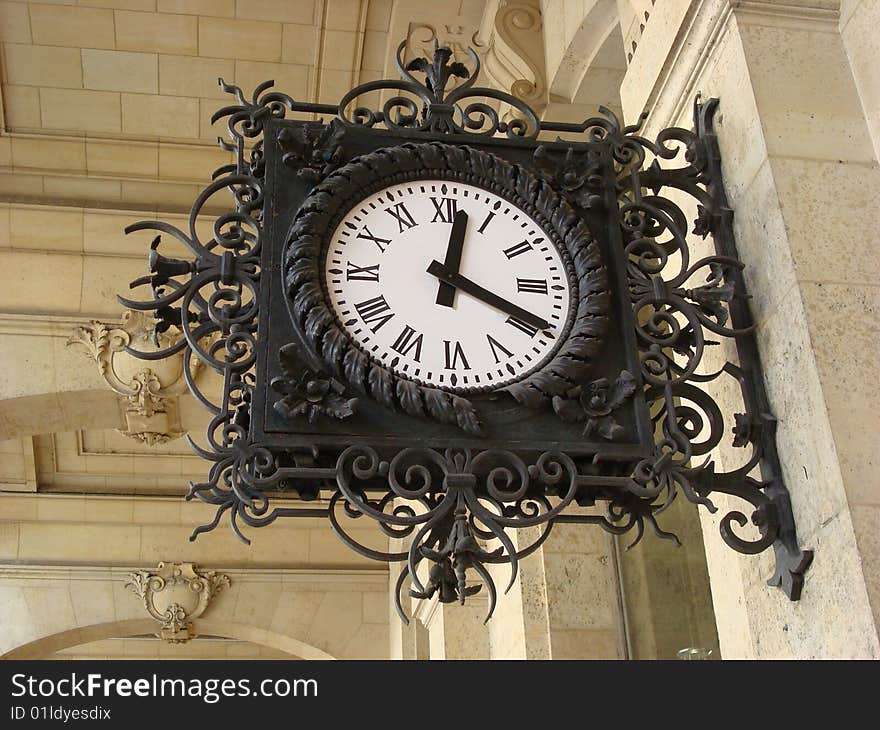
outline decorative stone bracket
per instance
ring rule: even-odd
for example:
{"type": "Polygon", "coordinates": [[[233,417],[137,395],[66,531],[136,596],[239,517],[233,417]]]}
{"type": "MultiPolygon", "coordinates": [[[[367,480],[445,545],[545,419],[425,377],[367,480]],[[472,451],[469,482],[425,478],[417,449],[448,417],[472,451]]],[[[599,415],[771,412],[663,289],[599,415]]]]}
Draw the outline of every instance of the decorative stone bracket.
{"type": "MultiPolygon", "coordinates": [[[[83,346],[96,362],[100,374],[112,390],[121,396],[121,408],[124,427],[118,430],[125,435],[149,445],[161,444],[184,435],[179,423],[177,396],[187,391],[183,353],[159,360],[140,359],[136,354],[160,351],[176,344],[181,337],[179,330],[173,326],[163,331],[157,328],[158,321],[149,313],[126,310],[119,325],[94,321],[76,328],[66,344],[83,346]]],[[[191,370],[194,378],[201,366],[199,360],[193,359],[191,370]]]]}
{"type": "Polygon", "coordinates": [[[155,571],[142,570],[129,573],[126,587],[141,598],[148,613],[161,624],[158,637],[170,643],[186,643],[197,635],[192,622],[203,614],[216,594],[230,585],[229,576],[212,571],[199,572],[192,563],[173,563],[159,562],[155,571]]]}

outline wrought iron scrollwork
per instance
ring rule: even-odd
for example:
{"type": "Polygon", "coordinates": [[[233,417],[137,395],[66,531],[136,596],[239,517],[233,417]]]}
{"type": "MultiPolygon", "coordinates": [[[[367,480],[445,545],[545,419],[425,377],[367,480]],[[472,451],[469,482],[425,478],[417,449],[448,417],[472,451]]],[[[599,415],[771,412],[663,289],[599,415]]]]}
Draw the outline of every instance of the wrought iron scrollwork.
{"type": "Polygon", "coordinates": [[[533,110],[516,96],[495,89],[474,86],[480,71],[480,59],[472,49],[468,49],[468,56],[474,71],[470,71],[461,63],[451,62],[450,48],[440,47],[436,40],[433,59],[418,58],[404,65],[403,56],[407,41],[402,42],[397,49],[396,64],[402,80],[378,80],[360,85],[345,95],[339,103],[339,115],[343,122],[356,125],[379,126],[392,130],[405,130],[439,134],[455,133],[489,137],[499,134],[534,140],[542,126],[533,110]],[[372,110],[364,106],[353,107],[354,100],[371,91],[395,91],[410,94],[393,96],[385,102],[381,110],[372,110]],[[502,104],[508,106],[512,113],[507,121],[502,119],[497,107],[502,104]],[[453,77],[464,80],[449,92],[446,88],[453,77]],[[420,82],[411,72],[423,73],[426,81],[420,82]]]}
{"type": "MultiPolygon", "coordinates": [[[[543,122],[522,102],[502,92],[474,87],[480,63],[471,51],[472,73],[439,47],[432,62],[422,59],[403,66],[401,44],[397,60],[403,81],[373,81],[351,90],[337,106],[302,103],[261,83],[249,100],[237,87],[221,84],[237,101],[214,114],[214,120],[225,118],[236,162],[220,169],[194,203],[186,230],[158,221],[137,222],[126,231],[149,229],[178,240],[190,253],[191,260],[164,257],[157,237],[149,255],[149,274],[131,284],[150,287],[146,301],[121,300],[127,308],[153,312],[160,328],[178,328],[184,336],[170,348],[133,354],[148,361],[183,352],[188,387],[212,415],[206,446],[190,445],[212,465],[206,482],[190,485],[189,496],[216,506],[216,517],[192,535],[213,529],[228,512],[234,533],[247,542],[241,526],[262,527],[281,517],[324,517],[344,542],[370,559],[404,563],[397,582],[399,609],[407,580],[415,597],[461,602],[486,586],[491,616],[497,591],[490,566],[509,565],[508,589],[517,576],[518,561],[541,546],[556,523],[594,524],[618,536],[634,530],[636,544],[648,525],[659,537],[678,540],[659,526],[658,517],[678,494],[713,511],[712,494],[726,494],[749,503],[758,539],[745,539],[738,532],[750,519],[734,509],[721,519],[721,538],[733,549],[750,555],[774,546],[778,565],[771,581],[797,601],[813,553],[800,549],[775,447],[775,422],[768,407],[720,167],[712,120],[717,100],[695,105],[695,130],[667,129],[652,142],[638,134],[641,123],[623,127],[609,111],[579,124],[543,122]],[[652,453],[626,472],[599,471],[590,459],[553,451],[539,453],[490,448],[484,450],[350,446],[328,464],[316,448],[283,447],[254,440],[250,426],[259,327],[265,162],[261,139],[266,121],[292,112],[337,116],[335,126],[403,128],[437,143],[439,135],[505,135],[533,139],[541,132],[581,133],[584,141],[607,146],[614,170],[600,170],[600,160],[579,148],[562,154],[535,146],[536,195],[554,196],[566,231],[578,224],[572,212],[607,204],[605,180],[612,179],[619,217],[619,235],[638,351],[638,368],[613,380],[591,380],[583,361],[597,354],[589,339],[602,337],[602,287],[583,315],[592,328],[566,357],[577,367],[557,383],[510,385],[510,393],[527,406],[534,397],[610,442],[619,434],[614,410],[640,387],[649,405],[656,436],[652,453]],[[714,237],[716,253],[692,262],[687,240],[688,216],[662,191],[673,188],[698,202],[694,233],[714,237]],[[349,523],[367,517],[385,538],[401,539],[407,548],[396,553],[359,543],[349,523]],[[728,420],[708,390],[723,378],[734,378],[744,404],[728,420]],[[196,224],[210,197],[230,193],[230,212],[216,217],[210,241],[200,240],[196,224]],[[739,468],[720,473],[710,455],[728,434],[745,455],[739,468]],[[197,358],[223,378],[222,396],[214,402],[195,383],[193,363],[197,358]],[[713,373],[701,370],[713,338],[733,343],[738,356],[713,373]],[[379,111],[350,107],[360,95],[380,89],[400,90],[418,98],[394,97],[379,111]],[[272,504],[275,491],[323,501],[312,508],[272,504]],[[522,116],[506,123],[486,101],[465,102],[479,95],[508,105],[522,116]],[[519,546],[509,532],[526,527],[539,528],[538,538],[519,546]],[[570,505],[605,505],[604,514],[571,514],[570,505]],[[671,170],[660,165],[683,152],[686,164],[671,170]],[[464,80],[447,92],[450,77],[464,80]],[[428,80],[422,85],[412,74],[422,72],[428,80]]],[[[292,361],[279,383],[280,407],[307,418],[346,418],[358,405],[328,373],[304,372],[292,361]]],[[[315,129],[284,141],[288,163],[305,172],[299,178],[319,186],[346,165],[345,150],[332,131],[315,129]]],[[[292,255],[286,275],[294,303],[308,286],[292,255]]],[[[599,261],[581,261],[580,295],[603,276],[599,261]]],[[[325,329],[317,328],[314,347],[323,349],[325,329]]]]}
{"type": "Polygon", "coordinates": [[[798,547],[787,490],[783,487],[774,438],[775,420],[769,413],[742,273],[744,267],[736,255],[730,209],[721,183],[720,155],[711,122],[719,100],[699,101],[695,103],[693,132],[679,128],[664,129],[653,143],[635,134],[641,123],[618,134],[610,130],[617,170],[617,188],[622,237],[628,259],[627,276],[639,343],[641,368],[659,437],[654,455],[638,464],[634,478],[646,495],[665,495],[664,506],[679,488],[689,500],[714,512],[712,493],[734,496],[753,506],[751,521],[760,534],[756,540],[738,536],[732,524],[744,527],[749,520],[736,509],[722,517],[719,530],[725,543],[738,552],[756,554],[774,545],[777,560],[776,571],[769,583],[781,586],[792,600],[798,600],[813,552],[798,547]],[[666,188],[677,189],[698,202],[693,234],[713,237],[716,253],[692,262],[687,241],[688,221],[680,206],[660,193],[666,188]],[[734,378],[746,413],[735,413],[731,424],[709,392],[725,378],[734,378]],[[720,473],[709,454],[729,432],[734,436],[731,446],[747,451],[739,467],[720,473]],[[720,344],[706,336],[727,340],[734,345],[737,362],[729,361],[712,373],[701,372],[707,347],[720,344]],[[682,147],[686,166],[663,169],[658,161],[678,158],[682,147]],[[643,164],[649,155],[654,158],[650,165],[643,164]],[[759,468],[762,477],[751,476],[759,468]]]}

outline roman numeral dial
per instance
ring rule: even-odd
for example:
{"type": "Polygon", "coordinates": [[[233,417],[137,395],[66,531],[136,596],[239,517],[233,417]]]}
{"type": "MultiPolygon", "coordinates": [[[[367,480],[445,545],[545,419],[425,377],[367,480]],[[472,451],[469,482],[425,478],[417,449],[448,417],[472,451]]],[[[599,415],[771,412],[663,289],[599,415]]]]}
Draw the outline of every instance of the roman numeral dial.
{"type": "Polygon", "coordinates": [[[573,279],[551,236],[526,210],[492,191],[456,180],[427,179],[395,183],[365,196],[345,214],[325,243],[323,284],[328,303],[342,332],[364,353],[399,376],[433,387],[464,393],[492,390],[522,378],[541,367],[552,355],[567,331],[573,294],[570,289],[573,279]]]}

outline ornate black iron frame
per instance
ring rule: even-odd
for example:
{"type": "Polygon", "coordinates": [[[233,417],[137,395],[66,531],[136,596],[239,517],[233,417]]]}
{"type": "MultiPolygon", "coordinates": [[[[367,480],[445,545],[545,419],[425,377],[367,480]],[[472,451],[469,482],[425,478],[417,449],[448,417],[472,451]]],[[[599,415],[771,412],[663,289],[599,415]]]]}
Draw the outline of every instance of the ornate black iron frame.
{"type": "MultiPolygon", "coordinates": [[[[239,526],[262,527],[281,517],[326,517],[343,542],[370,559],[405,562],[397,583],[398,609],[406,621],[399,594],[409,578],[414,596],[461,602],[482,587],[467,584],[468,571],[476,572],[488,588],[491,616],[497,591],[486,564],[509,563],[512,586],[519,559],[540,547],[556,523],[595,524],[616,535],[635,528],[637,544],[647,522],[661,538],[678,539],[658,526],[656,517],[681,491],[687,499],[714,512],[711,493],[734,495],[753,505],[751,519],[761,536],[751,541],[734,534],[733,523],[746,526],[746,515],[733,510],[721,519],[721,538],[734,550],[753,555],[774,546],[777,569],[769,582],[797,601],[813,553],[798,546],[793,515],[775,447],[775,419],[770,414],[726,197],[713,121],[717,100],[695,103],[694,131],[670,127],[652,141],[638,135],[642,122],[622,128],[610,110],[579,124],[540,121],[528,106],[509,94],[476,86],[479,58],[470,50],[473,74],[441,46],[432,60],[418,59],[404,66],[400,44],[397,64],[403,80],[372,81],[349,91],[338,106],[298,102],[263,82],[248,100],[238,87],[220,84],[237,102],[214,113],[213,121],[226,118],[230,141],[220,145],[235,154],[235,162],[218,169],[191,209],[188,232],[155,220],[130,225],[125,232],[148,229],[177,238],[192,254],[191,262],[159,255],[156,237],[149,258],[150,275],[131,283],[152,287],[150,301],[119,300],[129,308],[154,312],[158,329],[178,328],[183,336],[173,347],[154,353],[129,351],[148,361],[183,352],[189,390],[212,414],[206,448],[189,441],[194,451],[213,463],[207,482],[190,485],[189,494],[217,507],[215,519],[191,535],[214,529],[227,511],[236,535],[248,543],[239,526]],[[563,156],[537,143],[539,133],[572,133],[607,146],[614,161],[616,198],[641,372],[611,381],[578,382],[564,393],[547,393],[559,415],[585,422],[588,430],[614,434],[613,410],[639,386],[647,400],[656,435],[653,453],[627,474],[602,473],[601,463],[585,466],[567,453],[549,450],[532,456],[501,448],[461,449],[406,448],[386,457],[370,446],[350,446],[327,468],[306,450],[280,450],[252,438],[250,423],[258,335],[265,170],[262,135],[267,121],[283,119],[288,112],[335,116],[332,125],[317,124],[299,139],[281,139],[286,161],[311,183],[324,179],[344,161],[333,137],[338,128],[382,128],[437,137],[444,135],[496,136],[535,140],[534,160],[546,186],[578,210],[607,204],[604,178],[596,175],[596,160],[571,148],[563,156]],[[741,467],[720,474],[708,454],[722,441],[726,424],[719,405],[700,387],[728,375],[738,382],[744,412],[733,414],[733,446],[749,449],[741,467]],[[371,517],[387,537],[409,539],[409,549],[389,553],[359,544],[346,529],[341,518],[371,517]],[[693,233],[714,238],[715,254],[691,263],[687,239],[688,220],[679,205],[660,194],[666,187],[688,195],[699,203],[693,233]],[[738,359],[709,374],[697,373],[707,344],[705,330],[734,343],[738,359]],[[216,218],[211,242],[200,241],[195,222],[209,199],[223,190],[233,194],[233,210],[216,218]],[[191,376],[194,356],[223,377],[222,397],[213,403],[191,376]],[[293,491],[302,499],[325,498],[327,503],[315,507],[271,506],[269,491],[293,491]],[[378,89],[405,92],[386,101],[380,112],[353,105],[358,96],[378,89]],[[516,547],[506,529],[542,527],[532,544],[516,547]],[[605,514],[570,514],[569,505],[592,505],[606,502],[605,514]],[[659,162],[678,158],[683,151],[686,165],[670,170],[659,162]],[[512,120],[505,122],[488,100],[507,106],[512,120]],[[687,288],[697,271],[707,274],[705,284],[687,288]],[[452,76],[464,80],[450,91],[445,90],[452,76]],[[417,571],[422,560],[431,564],[427,574],[417,571]],[[424,84],[411,72],[424,73],[424,84]]],[[[298,371],[282,384],[285,408],[298,415],[344,417],[359,404],[331,374],[298,371]]]]}

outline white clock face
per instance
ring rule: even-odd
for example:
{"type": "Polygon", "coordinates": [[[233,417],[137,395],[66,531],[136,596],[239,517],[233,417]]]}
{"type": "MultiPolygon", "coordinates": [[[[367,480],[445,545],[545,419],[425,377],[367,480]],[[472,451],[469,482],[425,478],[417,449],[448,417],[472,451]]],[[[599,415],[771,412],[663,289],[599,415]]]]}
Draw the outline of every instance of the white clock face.
{"type": "Polygon", "coordinates": [[[542,364],[555,349],[567,323],[570,301],[569,281],[562,258],[546,232],[522,209],[483,188],[448,180],[419,180],[389,186],[355,204],[333,232],[326,255],[324,273],[329,302],[345,332],[364,352],[400,376],[441,388],[460,391],[490,389],[522,378],[542,364]]]}

